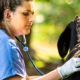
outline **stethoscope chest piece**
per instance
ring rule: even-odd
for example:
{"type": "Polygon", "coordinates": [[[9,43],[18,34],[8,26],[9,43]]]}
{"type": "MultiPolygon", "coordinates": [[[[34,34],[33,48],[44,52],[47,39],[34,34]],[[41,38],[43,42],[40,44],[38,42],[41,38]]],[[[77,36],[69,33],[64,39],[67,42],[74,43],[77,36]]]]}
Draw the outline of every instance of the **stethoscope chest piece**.
{"type": "Polygon", "coordinates": [[[28,51],[28,47],[24,47],[23,49],[24,51],[28,51]]]}

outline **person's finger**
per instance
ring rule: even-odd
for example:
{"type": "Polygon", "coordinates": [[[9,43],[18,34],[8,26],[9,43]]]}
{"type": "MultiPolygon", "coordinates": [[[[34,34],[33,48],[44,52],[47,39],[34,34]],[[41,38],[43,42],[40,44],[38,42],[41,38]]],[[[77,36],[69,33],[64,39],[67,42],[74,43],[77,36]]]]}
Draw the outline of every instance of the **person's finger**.
{"type": "Polygon", "coordinates": [[[80,58],[72,58],[74,59],[72,60],[77,62],[75,63],[80,62],[80,58]]]}
{"type": "Polygon", "coordinates": [[[75,68],[76,66],[76,68],[79,67],[80,69],[80,62],[76,62],[75,68]]]}
{"type": "Polygon", "coordinates": [[[77,68],[76,72],[80,71],[80,67],[78,68],[77,68]]]}

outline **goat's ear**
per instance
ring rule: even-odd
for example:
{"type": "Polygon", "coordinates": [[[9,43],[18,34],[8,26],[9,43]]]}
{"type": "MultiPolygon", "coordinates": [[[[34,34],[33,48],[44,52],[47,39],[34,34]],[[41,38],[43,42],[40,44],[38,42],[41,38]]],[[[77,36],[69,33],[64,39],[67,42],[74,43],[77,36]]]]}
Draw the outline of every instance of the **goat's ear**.
{"type": "Polygon", "coordinates": [[[68,51],[70,43],[71,31],[70,27],[69,29],[70,25],[68,25],[62,34],[61,34],[57,44],[58,49],[59,53],[59,54],[63,59],[65,57],[68,51]]]}

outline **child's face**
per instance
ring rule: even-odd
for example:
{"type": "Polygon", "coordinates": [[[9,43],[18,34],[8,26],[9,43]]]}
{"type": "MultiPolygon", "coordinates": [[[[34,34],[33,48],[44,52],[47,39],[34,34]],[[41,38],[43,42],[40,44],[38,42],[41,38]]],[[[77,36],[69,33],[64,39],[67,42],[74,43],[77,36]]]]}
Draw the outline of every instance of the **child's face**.
{"type": "Polygon", "coordinates": [[[17,7],[16,11],[14,12],[12,12],[11,19],[10,23],[9,21],[9,26],[13,33],[17,36],[25,34],[29,34],[30,33],[30,29],[32,24],[34,21],[33,15],[34,13],[34,2],[32,1],[23,1],[21,6],[17,7]]]}

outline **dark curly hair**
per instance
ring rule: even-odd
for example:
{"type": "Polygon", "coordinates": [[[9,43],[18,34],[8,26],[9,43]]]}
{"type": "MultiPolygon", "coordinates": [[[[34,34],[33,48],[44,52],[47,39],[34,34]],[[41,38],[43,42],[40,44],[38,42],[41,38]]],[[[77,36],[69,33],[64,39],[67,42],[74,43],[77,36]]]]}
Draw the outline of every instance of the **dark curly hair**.
{"type": "Polygon", "coordinates": [[[22,2],[23,1],[33,1],[35,0],[0,0],[0,24],[3,19],[4,15],[4,11],[7,9],[9,9],[14,12],[16,9],[16,7],[20,6],[22,2]]]}

